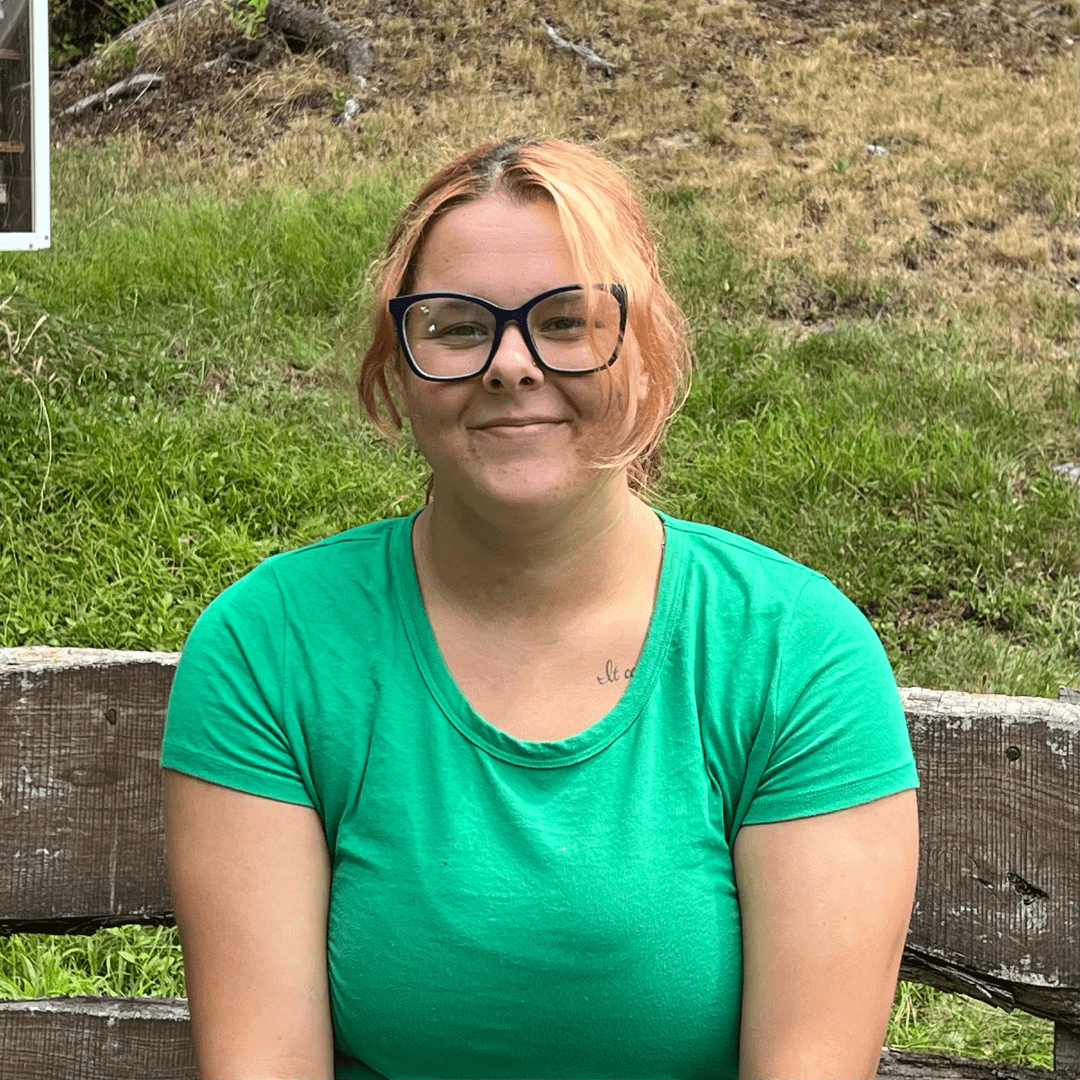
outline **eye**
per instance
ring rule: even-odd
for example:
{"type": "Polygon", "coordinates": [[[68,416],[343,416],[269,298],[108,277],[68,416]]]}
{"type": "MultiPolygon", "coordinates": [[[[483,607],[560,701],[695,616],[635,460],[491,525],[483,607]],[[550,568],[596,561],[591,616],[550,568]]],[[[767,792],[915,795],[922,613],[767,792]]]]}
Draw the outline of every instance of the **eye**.
{"type": "Polygon", "coordinates": [[[432,322],[426,329],[427,335],[437,339],[451,347],[467,347],[489,340],[490,336],[489,328],[476,322],[463,321],[439,326],[432,322]]]}
{"type": "Polygon", "coordinates": [[[565,314],[545,319],[537,329],[537,332],[547,337],[559,337],[564,338],[579,337],[585,333],[586,325],[585,319],[579,316],[570,314],[565,314]]]}
{"type": "Polygon", "coordinates": [[[475,305],[454,300],[421,302],[410,307],[404,321],[405,333],[411,347],[423,347],[422,342],[428,346],[450,349],[474,348],[490,342],[493,329],[492,321],[487,312],[475,305]]]}

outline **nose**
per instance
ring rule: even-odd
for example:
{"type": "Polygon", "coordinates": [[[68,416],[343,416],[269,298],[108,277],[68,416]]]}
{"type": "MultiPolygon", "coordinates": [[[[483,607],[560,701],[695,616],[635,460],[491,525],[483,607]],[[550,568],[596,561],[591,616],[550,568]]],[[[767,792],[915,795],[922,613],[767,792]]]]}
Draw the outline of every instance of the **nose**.
{"type": "Polygon", "coordinates": [[[493,391],[540,385],[544,380],[544,372],[534,360],[516,323],[511,322],[506,325],[494,357],[482,378],[484,388],[493,391]]]}

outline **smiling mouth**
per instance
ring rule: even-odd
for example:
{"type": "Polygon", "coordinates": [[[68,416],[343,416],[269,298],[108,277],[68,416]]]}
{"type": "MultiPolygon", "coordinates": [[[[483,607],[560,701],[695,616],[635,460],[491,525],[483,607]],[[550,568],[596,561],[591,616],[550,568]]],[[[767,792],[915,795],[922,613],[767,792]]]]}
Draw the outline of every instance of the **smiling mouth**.
{"type": "Polygon", "coordinates": [[[554,419],[506,419],[478,425],[474,430],[498,434],[520,434],[524,435],[541,431],[563,424],[565,421],[554,419]]]}

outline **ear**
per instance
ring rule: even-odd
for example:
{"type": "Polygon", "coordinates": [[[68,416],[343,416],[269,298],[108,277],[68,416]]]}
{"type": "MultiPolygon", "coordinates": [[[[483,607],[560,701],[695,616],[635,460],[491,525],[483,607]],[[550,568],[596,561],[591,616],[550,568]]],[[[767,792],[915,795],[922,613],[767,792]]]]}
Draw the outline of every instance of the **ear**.
{"type": "Polygon", "coordinates": [[[636,387],[637,393],[636,402],[639,407],[648,396],[650,383],[650,377],[639,353],[636,359],[637,372],[636,375],[636,387]]]}
{"type": "Polygon", "coordinates": [[[649,395],[650,377],[636,339],[628,325],[625,336],[623,348],[628,370],[628,392],[636,410],[649,395]]]}

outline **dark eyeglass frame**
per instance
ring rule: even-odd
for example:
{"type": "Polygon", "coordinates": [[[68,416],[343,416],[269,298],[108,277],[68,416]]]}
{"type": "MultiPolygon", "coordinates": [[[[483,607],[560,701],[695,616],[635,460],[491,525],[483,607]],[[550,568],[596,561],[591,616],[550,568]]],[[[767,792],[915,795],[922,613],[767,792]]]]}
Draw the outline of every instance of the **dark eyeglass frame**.
{"type": "Polygon", "coordinates": [[[617,359],[624,339],[628,313],[625,287],[619,284],[595,285],[594,288],[610,292],[617,301],[620,309],[620,324],[618,337],[611,357],[604,363],[590,369],[566,369],[554,367],[543,360],[528,328],[528,315],[535,306],[551,297],[564,292],[581,291],[583,286],[576,284],[548,290],[533,297],[516,309],[503,308],[483,298],[468,294],[452,292],[430,292],[397,296],[389,300],[389,310],[394,319],[399,343],[409,367],[421,379],[438,382],[455,382],[482,376],[489,368],[498,350],[506,326],[512,322],[516,324],[533,359],[543,370],[562,375],[582,375],[594,373],[611,367],[617,359]],[[482,367],[467,375],[435,376],[421,370],[411,353],[405,331],[405,315],[412,305],[422,301],[434,299],[457,299],[477,304],[491,313],[495,320],[495,325],[490,352],[482,367]]]}

